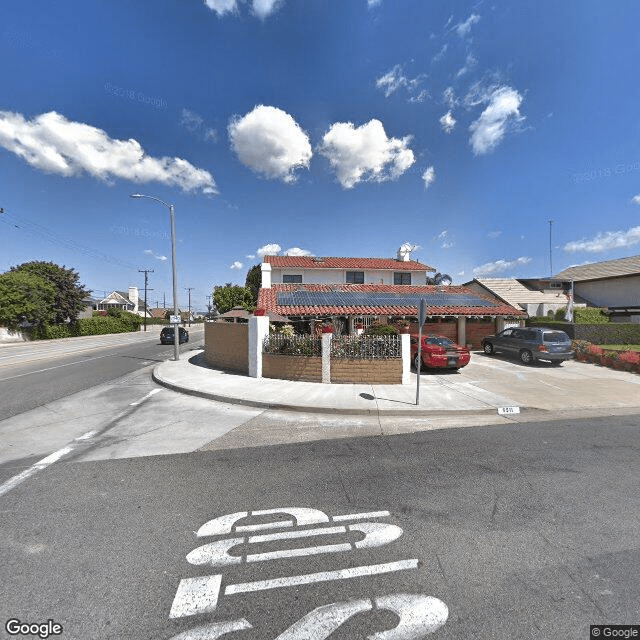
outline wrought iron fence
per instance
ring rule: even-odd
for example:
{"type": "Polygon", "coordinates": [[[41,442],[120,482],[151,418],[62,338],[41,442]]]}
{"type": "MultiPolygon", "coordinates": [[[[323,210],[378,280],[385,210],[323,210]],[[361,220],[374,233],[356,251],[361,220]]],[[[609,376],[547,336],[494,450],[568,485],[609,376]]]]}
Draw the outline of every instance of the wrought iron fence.
{"type": "Polygon", "coordinates": [[[317,338],[309,335],[289,335],[277,333],[267,335],[263,341],[263,352],[270,354],[304,356],[322,356],[322,349],[321,338],[317,338]]]}
{"type": "Polygon", "coordinates": [[[401,346],[401,337],[398,335],[386,335],[382,336],[370,335],[351,335],[347,336],[333,337],[331,344],[331,357],[336,358],[359,359],[390,359],[402,357],[401,346]]]}

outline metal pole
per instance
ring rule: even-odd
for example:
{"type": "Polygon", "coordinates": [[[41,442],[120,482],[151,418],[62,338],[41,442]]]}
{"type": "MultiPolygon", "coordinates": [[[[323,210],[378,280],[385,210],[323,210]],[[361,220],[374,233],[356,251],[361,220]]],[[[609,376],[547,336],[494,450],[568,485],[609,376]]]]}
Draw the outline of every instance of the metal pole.
{"type": "Polygon", "coordinates": [[[419,324],[419,332],[418,349],[417,354],[418,354],[417,377],[416,400],[416,406],[419,406],[420,376],[421,366],[422,363],[421,358],[421,344],[422,330],[422,326],[423,325],[419,324]]]}
{"type": "MultiPolygon", "coordinates": [[[[176,254],[176,242],[175,225],[174,204],[169,205],[171,228],[172,252],[173,291],[173,296],[174,316],[178,316],[178,292],[177,277],[176,254]]],[[[179,323],[174,326],[174,360],[179,361],[179,323]]]]}
{"type": "Polygon", "coordinates": [[[191,290],[195,288],[193,287],[188,287],[184,289],[187,290],[188,290],[189,300],[188,304],[189,306],[189,315],[188,319],[189,327],[191,326],[191,290]]]}
{"type": "Polygon", "coordinates": [[[144,314],[144,331],[147,332],[147,295],[148,273],[154,272],[154,270],[139,270],[137,271],[145,274],[145,286],[144,307],[145,305],[144,314]]]}

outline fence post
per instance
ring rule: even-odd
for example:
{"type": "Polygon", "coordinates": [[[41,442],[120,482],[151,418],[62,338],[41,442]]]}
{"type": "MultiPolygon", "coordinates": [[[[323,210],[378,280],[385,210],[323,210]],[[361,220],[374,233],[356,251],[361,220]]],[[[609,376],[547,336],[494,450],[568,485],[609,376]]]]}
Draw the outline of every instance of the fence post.
{"type": "Polygon", "coordinates": [[[262,345],[264,337],[269,334],[269,316],[255,316],[251,315],[249,319],[248,354],[248,369],[250,377],[258,378],[262,378],[262,345]]]}
{"type": "Polygon", "coordinates": [[[322,347],[322,383],[331,383],[331,371],[330,362],[331,342],[333,335],[332,333],[321,333],[322,347]]]}
{"type": "Polygon", "coordinates": [[[400,334],[401,342],[402,366],[402,384],[410,384],[410,369],[411,365],[410,344],[410,334],[400,334]]]}

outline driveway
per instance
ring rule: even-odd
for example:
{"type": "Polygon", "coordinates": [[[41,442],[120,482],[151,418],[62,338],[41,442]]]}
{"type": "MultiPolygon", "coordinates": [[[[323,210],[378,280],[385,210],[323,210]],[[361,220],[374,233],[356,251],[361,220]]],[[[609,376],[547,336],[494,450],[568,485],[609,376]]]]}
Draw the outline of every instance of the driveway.
{"type": "Polygon", "coordinates": [[[551,411],[594,409],[609,409],[640,408],[640,375],[632,373],[614,370],[592,364],[570,360],[557,367],[544,362],[525,365],[515,360],[496,355],[488,356],[481,352],[474,352],[469,364],[457,373],[426,374],[428,379],[434,379],[447,386],[471,385],[489,392],[511,398],[518,406],[551,411]]]}

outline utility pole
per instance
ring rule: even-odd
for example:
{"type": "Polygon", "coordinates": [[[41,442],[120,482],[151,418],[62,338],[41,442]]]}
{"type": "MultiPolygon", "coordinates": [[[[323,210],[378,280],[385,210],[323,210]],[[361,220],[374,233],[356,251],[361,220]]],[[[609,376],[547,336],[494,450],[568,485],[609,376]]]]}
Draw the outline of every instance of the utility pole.
{"type": "Polygon", "coordinates": [[[210,321],[211,317],[211,300],[212,296],[211,295],[207,295],[206,298],[207,298],[207,302],[208,318],[210,321]]]}
{"type": "Polygon", "coordinates": [[[191,325],[190,321],[191,319],[191,290],[195,289],[193,288],[195,287],[187,287],[184,289],[188,291],[189,299],[188,306],[189,304],[189,328],[191,325]]]}
{"type": "Polygon", "coordinates": [[[550,276],[553,276],[552,255],[552,231],[553,219],[549,219],[548,224],[549,222],[549,249],[550,271],[550,276]]]}
{"type": "Polygon", "coordinates": [[[138,272],[145,274],[145,283],[144,288],[145,292],[144,297],[144,331],[147,332],[147,295],[148,273],[152,273],[155,271],[147,269],[148,270],[138,270],[138,272]]]}

